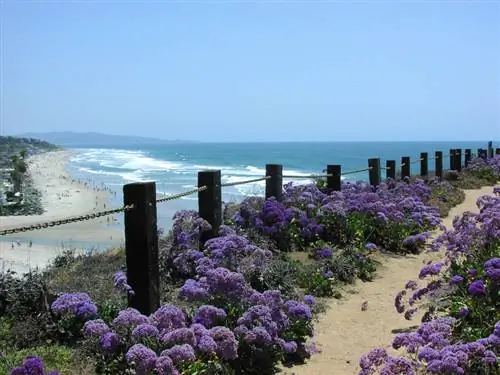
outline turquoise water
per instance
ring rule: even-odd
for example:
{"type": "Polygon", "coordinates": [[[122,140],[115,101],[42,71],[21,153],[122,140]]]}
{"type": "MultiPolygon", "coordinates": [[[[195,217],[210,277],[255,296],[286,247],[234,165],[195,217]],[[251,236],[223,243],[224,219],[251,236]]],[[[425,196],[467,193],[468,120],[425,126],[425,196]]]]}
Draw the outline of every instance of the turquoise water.
{"type": "MultiPolygon", "coordinates": [[[[341,164],[343,171],[366,168],[368,158],[380,157],[384,166],[386,160],[394,159],[399,162],[402,156],[408,156],[415,160],[419,157],[421,152],[428,152],[431,157],[435,151],[442,151],[446,154],[452,148],[473,149],[486,148],[487,142],[465,142],[376,142],[274,143],[195,143],[135,148],[130,146],[116,147],[79,147],[69,166],[69,170],[75,177],[90,180],[97,185],[104,184],[116,192],[116,197],[112,206],[122,205],[122,186],[127,183],[141,181],[156,181],[158,194],[173,194],[192,189],[197,184],[197,172],[206,169],[221,169],[223,183],[239,181],[260,177],[265,174],[265,164],[270,163],[283,164],[284,174],[304,176],[315,173],[321,173],[327,164],[341,164]]],[[[170,228],[172,214],[179,209],[197,209],[197,194],[174,201],[163,203],[158,206],[158,225],[166,229],[170,228]]],[[[249,195],[261,195],[264,191],[264,182],[223,188],[223,200],[240,200],[249,195]]],[[[353,180],[367,180],[369,175],[365,172],[345,177],[353,180]]],[[[419,166],[415,163],[411,174],[419,172],[419,166]]],[[[443,167],[448,168],[449,163],[446,159],[443,167]]],[[[434,165],[431,160],[429,167],[431,171],[434,165]]],[[[122,226],[121,219],[116,225],[122,226]]],[[[309,182],[306,178],[300,182],[309,182]]],[[[497,142],[494,147],[500,146],[497,142]]]]}

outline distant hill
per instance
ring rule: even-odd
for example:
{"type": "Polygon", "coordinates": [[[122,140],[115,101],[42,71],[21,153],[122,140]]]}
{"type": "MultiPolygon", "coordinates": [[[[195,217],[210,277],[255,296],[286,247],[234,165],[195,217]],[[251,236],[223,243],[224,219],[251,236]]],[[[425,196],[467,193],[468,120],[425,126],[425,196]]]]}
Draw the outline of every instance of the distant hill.
{"type": "Polygon", "coordinates": [[[66,147],[95,147],[112,146],[110,147],[125,146],[152,145],[160,145],[182,143],[195,143],[194,141],[176,140],[166,140],[154,138],[134,136],[124,136],[105,134],[93,132],[80,133],[78,132],[56,132],[38,133],[33,132],[20,135],[20,137],[35,138],[66,147]]]}
{"type": "Polygon", "coordinates": [[[59,149],[59,147],[51,143],[30,137],[22,137],[0,136],[0,168],[10,168],[12,164],[11,157],[19,154],[22,150],[26,150],[28,156],[34,155],[40,153],[47,151],[53,151],[59,149]]]}

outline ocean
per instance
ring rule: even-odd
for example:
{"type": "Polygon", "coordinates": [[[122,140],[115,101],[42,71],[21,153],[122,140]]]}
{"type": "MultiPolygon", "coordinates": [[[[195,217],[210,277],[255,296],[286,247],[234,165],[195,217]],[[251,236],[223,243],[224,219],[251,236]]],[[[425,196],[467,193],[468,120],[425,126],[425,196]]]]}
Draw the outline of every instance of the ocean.
{"type": "MultiPolygon", "coordinates": [[[[70,173],[76,178],[86,180],[98,185],[104,184],[117,193],[112,204],[113,208],[122,205],[122,188],[125,183],[145,181],[156,181],[158,194],[173,194],[192,189],[197,185],[197,172],[206,169],[221,169],[223,183],[235,182],[265,176],[265,165],[270,163],[283,164],[284,174],[304,176],[321,173],[327,164],[341,164],[343,171],[367,168],[367,159],[374,157],[380,157],[384,166],[386,160],[395,159],[399,164],[402,156],[409,156],[414,160],[420,157],[420,152],[428,152],[431,157],[435,151],[443,151],[444,155],[452,148],[472,148],[474,153],[479,148],[487,148],[487,142],[465,142],[339,142],[305,143],[177,143],[161,146],[141,146],[140,148],[128,146],[92,147],[74,147],[76,152],[68,167],[70,173]]],[[[166,230],[170,229],[173,214],[180,209],[197,209],[197,193],[174,201],[165,202],[158,205],[158,226],[166,230]]],[[[223,188],[223,201],[240,201],[249,195],[264,195],[264,181],[260,182],[223,188]]],[[[358,174],[346,176],[346,180],[368,180],[368,172],[363,172],[358,174]]],[[[412,174],[419,173],[419,163],[412,164],[412,174]]],[[[118,218],[117,226],[122,227],[124,218],[118,218]]],[[[429,161],[429,170],[433,169],[435,162],[429,161]]],[[[301,179],[296,183],[307,183],[311,180],[301,179]]],[[[443,166],[448,169],[449,161],[445,160],[443,166]]],[[[500,147],[497,142],[493,147],[500,147]]]]}

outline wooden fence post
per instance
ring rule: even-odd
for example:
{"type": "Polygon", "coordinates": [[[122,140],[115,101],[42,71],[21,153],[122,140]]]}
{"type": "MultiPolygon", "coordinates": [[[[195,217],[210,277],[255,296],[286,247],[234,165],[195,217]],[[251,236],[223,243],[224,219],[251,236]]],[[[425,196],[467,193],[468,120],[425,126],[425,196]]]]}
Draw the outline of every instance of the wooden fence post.
{"type": "Polygon", "coordinates": [[[327,174],[332,176],[327,176],[327,189],[331,191],[340,191],[341,189],[341,165],[327,165],[327,174]]]}
{"type": "Polygon", "coordinates": [[[435,176],[439,178],[440,179],[442,179],[443,175],[443,155],[442,151],[436,151],[435,154],[435,176]]]}
{"type": "Polygon", "coordinates": [[[386,179],[390,179],[395,180],[396,178],[396,161],[394,160],[387,160],[386,163],[386,179]]]}
{"type": "Polygon", "coordinates": [[[381,180],[380,159],[381,158],[372,158],[368,160],[368,165],[370,169],[369,172],[369,179],[370,185],[377,187],[379,185],[380,185],[381,180]]]}
{"type": "Polygon", "coordinates": [[[128,306],[136,309],[144,315],[148,315],[157,310],[160,304],[159,285],[158,242],[156,196],[156,182],[129,183],[123,186],[124,205],[134,205],[130,210],[126,210],[124,214],[126,263],[127,271],[127,281],[135,293],[128,297],[128,306]]]}
{"type": "Polygon", "coordinates": [[[458,172],[461,172],[462,168],[462,149],[455,149],[455,167],[458,172]]]}
{"type": "Polygon", "coordinates": [[[198,172],[198,187],[206,186],[208,188],[198,192],[198,210],[199,216],[207,221],[211,226],[211,230],[206,230],[200,233],[200,248],[203,248],[205,242],[210,239],[218,236],[219,229],[222,222],[222,211],[221,188],[221,170],[206,170],[198,172]]]}
{"type": "Polygon", "coordinates": [[[420,174],[423,178],[424,177],[428,175],[428,153],[426,152],[422,152],[420,155],[420,174]]]}
{"type": "Polygon", "coordinates": [[[470,149],[465,149],[465,157],[464,164],[466,168],[469,164],[471,160],[472,156],[472,150],[470,149]]]}
{"type": "Polygon", "coordinates": [[[480,148],[482,149],[478,149],[478,157],[479,157],[485,160],[487,159],[487,151],[488,150],[480,148]]]}
{"type": "Polygon", "coordinates": [[[411,164],[410,157],[406,156],[407,157],[402,157],[401,174],[403,179],[406,177],[410,177],[411,175],[411,169],[410,171],[411,164]]]}
{"type": "Polygon", "coordinates": [[[500,148],[496,148],[495,151],[495,153],[496,155],[500,155],[500,148]]]}
{"type": "Polygon", "coordinates": [[[265,195],[266,199],[273,197],[278,201],[282,201],[283,185],[283,174],[282,172],[283,168],[281,164],[266,164],[266,176],[271,176],[266,180],[266,184],[265,195]]]}
{"type": "Polygon", "coordinates": [[[494,151],[493,147],[493,143],[494,142],[490,141],[488,143],[488,158],[492,158],[493,156],[494,151]]]}
{"type": "Polygon", "coordinates": [[[450,149],[449,163],[450,163],[449,169],[452,170],[456,170],[455,165],[455,149],[450,149]]]}

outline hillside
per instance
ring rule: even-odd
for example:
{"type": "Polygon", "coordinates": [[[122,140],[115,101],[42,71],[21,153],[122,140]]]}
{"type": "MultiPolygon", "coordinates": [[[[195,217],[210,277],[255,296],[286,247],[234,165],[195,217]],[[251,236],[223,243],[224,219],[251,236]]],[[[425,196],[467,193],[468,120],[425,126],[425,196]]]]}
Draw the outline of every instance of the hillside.
{"type": "Polygon", "coordinates": [[[12,164],[11,156],[18,155],[22,150],[26,150],[28,156],[38,154],[47,151],[51,151],[59,149],[61,147],[43,140],[37,139],[30,137],[24,137],[0,136],[0,168],[10,168],[12,164]]]}
{"type": "Polygon", "coordinates": [[[166,140],[148,137],[114,135],[91,132],[80,133],[78,132],[49,132],[45,133],[25,133],[20,136],[42,139],[49,142],[69,147],[89,147],[112,146],[126,146],[149,145],[162,145],[176,143],[191,143],[194,141],[176,140],[166,140]]]}

